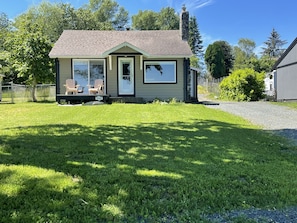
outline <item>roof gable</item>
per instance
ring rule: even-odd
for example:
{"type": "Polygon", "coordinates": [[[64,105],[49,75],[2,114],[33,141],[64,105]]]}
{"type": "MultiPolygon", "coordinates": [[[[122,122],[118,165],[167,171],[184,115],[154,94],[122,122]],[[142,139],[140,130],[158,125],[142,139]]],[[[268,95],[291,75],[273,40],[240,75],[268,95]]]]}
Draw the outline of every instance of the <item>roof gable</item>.
{"type": "Polygon", "coordinates": [[[297,62],[297,38],[295,38],[295,39],[281,56],[276,62],[273,67],[272,70],[274,70],[280,67],[292,64],[297,62]]]}
{"type": "Polygon", "coordinates": [[[138,48],[127,42],[124,42],[112,48],[111,49],[104,52],[102,54],[103,57],[107,57],[109,55],[122,48],[127,47],[131,48],[131,49],[140,53],[143,54],[143,55],[148,57],[149,55],[149,54],[141,49],[138,48]]]}
{"type": "Polygon", "coordinates": [[[73,58],[78,57],[82,58],[99,57],[105,57],[119,49],[126,46],[142,54],[147,57],[176,57],[180,58],[185,57],[190,57],[192,54],[191,50],[187,42],[182,40],[178,30],[168,30],[146,31],[103,31],[81,30],[65,30],[62,34],[49,54],[51,58],[73,58]]]}

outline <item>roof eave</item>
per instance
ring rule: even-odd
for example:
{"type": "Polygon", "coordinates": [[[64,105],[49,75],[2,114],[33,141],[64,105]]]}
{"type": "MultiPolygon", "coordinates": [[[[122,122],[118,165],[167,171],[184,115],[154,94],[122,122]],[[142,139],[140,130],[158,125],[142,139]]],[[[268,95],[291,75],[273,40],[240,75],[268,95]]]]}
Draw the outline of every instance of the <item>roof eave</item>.
{"type": "MultiPolygon", "coordinates": [[[[107,56],[103,55],[49,55],[49,57],[53,59],[58,58],[71,59],[75,58],[84,59],[91,59],[96,58],[101,59],[106,58],[111,54],[107,54],[107,56]]],[[[146,57],[146,58],[151,59],[157,58],[160,59],[177,59],[186,58],[190,58],[192,55],[157,55],[142,55],[146,57]]]]}
{"type": "Polygon", "coordinates": [[[186,55],[152,55],[148,57],[147,58],[153,59],[151,58],[156,58],[160,59],[158,58],[171,59],[178,59],[185,58],[189,58],[193,55],[188,55],[184,54],[186,55]]]}
{"type": "Polygon", "coordinates": [[[150,55],[150,54],[139,48],[127,42],[124,42],[112,48],[111,49],[104,52],[102,54],[103,57],[106,57],[118,50],[124,47],[128,47],[138,52],[147,57],[151,56],[150,55]]]}
{"type": "Polygon", "coordinates": [[[277,69],[278,67],[278,66],[287,55],[297,43],[297,38],[294,39],[294,40],[290,45],[281,56],[275,63],[272,68],[272,71],[277,69]]]}
{"type": "Polygon", "coordinates": [[[58,58],[73,59],[73,58],[86,59],[91,59],[95,58],[102,59],[107,58],[100,55],[49,55],[49,57],[53,59],[58,58]]]}

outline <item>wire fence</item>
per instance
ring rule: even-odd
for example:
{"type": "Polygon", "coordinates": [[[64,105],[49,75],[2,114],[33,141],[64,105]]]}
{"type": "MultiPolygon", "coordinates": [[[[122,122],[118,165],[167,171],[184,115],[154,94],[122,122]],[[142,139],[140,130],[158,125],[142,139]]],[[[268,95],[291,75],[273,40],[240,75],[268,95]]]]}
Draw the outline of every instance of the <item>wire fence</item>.
{"type": "MultiPolygon", "coordinates": [[[[33,100],[32,96],[32,92],[33,88],[31,86],[15,84],[11,83],[12,84],[0,86],[0,97],[1,103],[16,103],[29,102],[33,100]]],[[[49,84],[44,84],[40,85],[37,85],[35,89],[35,94],[38,101],[55,101],[56,93],[56,89],[55,85],[49,84]]]]}
{"type": "Polygon", "coordinates": [[[219,85],[224,78],[220,78],[218,79],[203,77],[199,77],[198,81],[198,85],[202,86],[206,91],[210,93],[215,97],[219,97],[220,95],[219,85]]]}

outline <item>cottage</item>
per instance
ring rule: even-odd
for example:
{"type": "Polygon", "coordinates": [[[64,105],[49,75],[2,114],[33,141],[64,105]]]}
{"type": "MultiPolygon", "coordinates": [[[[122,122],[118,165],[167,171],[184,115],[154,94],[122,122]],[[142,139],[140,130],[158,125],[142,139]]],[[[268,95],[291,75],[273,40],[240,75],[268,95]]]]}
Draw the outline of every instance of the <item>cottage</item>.
{"type": "Polygon", "coordinates": [[[61,100],[62,94],[65,98],[66,89],[64,85],[68,79],[72,79],[80,89],[73,95],[68,96],[83,96],[88,97],[90,93],[89,89],[94,87],[95,81],[99,79],[103,80],[102,94],[112,97],[129,97],[142,98],[147,101],[153,100],[157,98],[164,100],[172,98],[183,101],[197,100],[196,79],[196,73],[194,69],[191,72],[189,58],[193,55],[187,41],[189,34],[189,14],[184,6],[181,13],[180,30],[131,31],[65,30],[55,44],[49,55],[50,57],[55,59],[57,76],[56,81],[57,89],[56,87],[57,100],[61,100]]]}
{"type": "Polygon", "coordinates": [[[273,70],[269,77],[274,80],[270,82],[274,83],[274,85],[273,89],[275,93],[275,98],[277,101],[288,100],[297,100],[297,38],[296,38],[275,64],[273,67],[273,70]]]}

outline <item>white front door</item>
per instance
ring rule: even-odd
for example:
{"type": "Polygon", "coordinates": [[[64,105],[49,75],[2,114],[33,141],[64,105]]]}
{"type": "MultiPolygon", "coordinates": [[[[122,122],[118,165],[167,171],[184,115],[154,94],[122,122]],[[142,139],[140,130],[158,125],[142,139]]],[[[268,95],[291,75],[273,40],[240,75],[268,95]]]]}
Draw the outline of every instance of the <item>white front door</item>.
{"type": "Polygon", "coordinates": [[[134,95],[134,58],[128,57],[120,57],[122,58],[118,58],[118,87],[119,91],[118,94],[121,95],[134,95]]]}

